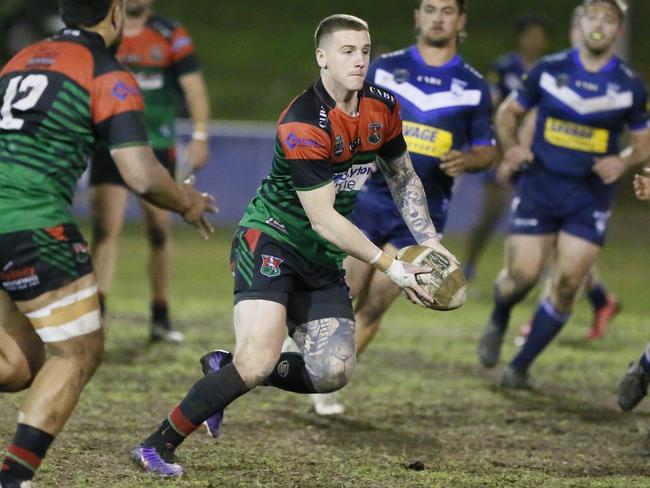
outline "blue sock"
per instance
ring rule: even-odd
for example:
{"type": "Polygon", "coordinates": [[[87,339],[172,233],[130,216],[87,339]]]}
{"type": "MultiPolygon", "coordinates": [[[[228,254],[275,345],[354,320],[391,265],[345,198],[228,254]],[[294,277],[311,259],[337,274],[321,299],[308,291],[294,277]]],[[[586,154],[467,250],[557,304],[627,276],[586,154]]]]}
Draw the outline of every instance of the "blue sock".
{"type": "Polygon", "coordinates": [[[641,357],[640,360],[640,364],[645,373],[650,374],[650,345],[649,343],[645,352],[641,357]]]}
{"type": "Polygon", "coordinates": [[[476,272],[476,268],[474,264],[472,263],[465,263],[462,267],[462,268],[466,281],[472,281],[474,277],[476,272]]]}
{"type": "Polygon", "coordinates": [[[522,292],[518,292],[517,294],[507,298],[502,297],[496,285],[495,284],[494,291],[495,301],[493,310],[491,316],[491,322],[497,326],[500,330],[505,331],[507,329],[510,318],[512,308],[526,296],[528,289],[522,292]]]}
{"type": "Polygon", "coordinates": [[[607,291],[603,284],[599,283],[588,291],[587,296],[591,303],[594,310],[599,310],[607,304],[607,291]]]}
{"type": "Polygon", "coordinates": [[[535,359],[547,346],[551,341],[559,332],[569,317],[569,314],[564,314],[555,310],[553,306],[548,300],[544,300],[539,306],[533,318],[531,332],[520,352],[513,360],[510,364],[514,368],[520,371],[527,371],[530,366],[535,359]]]}

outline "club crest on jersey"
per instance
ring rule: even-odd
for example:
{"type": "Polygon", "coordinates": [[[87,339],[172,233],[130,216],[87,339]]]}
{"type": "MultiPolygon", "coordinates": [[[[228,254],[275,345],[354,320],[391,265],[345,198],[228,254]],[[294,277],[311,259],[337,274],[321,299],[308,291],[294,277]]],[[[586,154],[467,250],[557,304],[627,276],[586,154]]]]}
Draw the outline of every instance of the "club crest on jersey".
{"type": "Polygon", "coordinates": [[[368,141],[372,144],[377,144],[381,139],[381,133],[382,123],[378,122],[371,122],[368,127],[370,132],[368,137],[368,141]]]}
{"type": "Polygon", "coordinates": [[[151,47],[150,52],[150,59],[155,62],[161,61],[164,57],[164,53],[163,49],[159,46],[155,45],[151,47]]]}
{"type": "Polygon", "coordinates": [[[262,264],[260,268],[260,272],[264,275],[272,278],[280,275],[281,273],[280,265],[284,260],[280,258],[274,256],[262,254],[262,264]]]}
{"type": "Polygon", "coordinates": [[[556,84],[559,89],[568,85],[570,80],[568,75],[566,74],[561,74],[556,77],[556,84]]]}
{"type": "Polygon", "coordinates": [[[458,96],[462,95],[467,85],[468,84],[464,81],[459,79],[453,78],[452,78],[450,87],[450,91],[456,96],[458,96]]]}
{"type": "Polygon", "coordinates": [[[334,154],[336,157],[341,156],[344,150],[344,143],[343,136],[341,135],[336,135],[335,138],[334,150],[334,154]]]}
{"type": "Polygon", "coordinates": [[[393,77],[395,82],[399,84],[403,83],[408,81],[410,77],[410,73],[409,70],[405,69],[395,69],[393,72],[393,77]]]}

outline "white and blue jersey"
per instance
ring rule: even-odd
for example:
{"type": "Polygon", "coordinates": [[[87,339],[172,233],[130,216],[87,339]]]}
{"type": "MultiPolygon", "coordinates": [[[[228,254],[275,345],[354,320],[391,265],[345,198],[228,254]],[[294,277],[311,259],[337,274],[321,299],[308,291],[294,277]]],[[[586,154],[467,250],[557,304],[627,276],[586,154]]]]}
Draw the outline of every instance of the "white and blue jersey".
{"type": "Polygon", "coordinates": [[[510,52],[499,57],[490,70],[487,77],[490,88],[494,98],[502,101],[511,93],[515,91],[520,91],[523,87],[523,79],[526,72],[520,55],[515,52],[510,52]]]}
{"type": "MultiPolygon", "coordinates": [[[[492,108],[489,88],[482,76],[457,55],[444,65],[437,67],[426,65],[415,45],[406,49],[382,56],[371,64],[368,75],[368,81],[388,90],[396,96],[400,102],[403,132],[414,167],[425,188],[430,214],[438,232],[443,232],[454,180],[440,169],[440,158],[452,150],[463,150],[475,146],[494,146],[495,142],[491,116],[492,108]]],[[[352,219],[378,246],[390,242],[398,248],[415,243],[392,199],[389,189],[381,173],[375,173],[358,195],[352,219]]]]}
{"type": "Polygon", "coordinates": [[[517,182],[511,222],[511,233],[541,234],[565,231],[600,245],[603,241],[615,185],[605,185],[592,169],[598,158],[619,153],[619,138],[626,126],[632,131],[644,130],[650,127],[646,110],[646,92],[644,84],[623,61],[614,56],[599,72],[588,72],[582,64],[577,50],[569,50],[543,58],[529,73],[521,90],[516,91],[516,100],[526,109],[537,107],[538,113],[532,150],[536,159],[522,173],[517,182]]]}

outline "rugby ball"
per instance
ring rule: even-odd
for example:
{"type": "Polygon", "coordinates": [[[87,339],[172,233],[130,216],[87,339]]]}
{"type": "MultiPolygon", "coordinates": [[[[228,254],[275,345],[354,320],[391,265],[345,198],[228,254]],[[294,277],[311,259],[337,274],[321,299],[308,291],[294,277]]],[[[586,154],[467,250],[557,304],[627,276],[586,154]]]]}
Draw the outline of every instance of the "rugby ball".
{"type": "Polygon", "coordinates": [[[445,255],[429,247],[417,245],[401,248],[397,254],[397,259],[416,265],[428,266],[433,268],[431,272],[416,275],[417,282],[433,297],[434,302],[429,308],[441,311],[445,311],[457,309],[465,303],[467,295],[467,284],[463,273],[459,265],[445,255]]]}

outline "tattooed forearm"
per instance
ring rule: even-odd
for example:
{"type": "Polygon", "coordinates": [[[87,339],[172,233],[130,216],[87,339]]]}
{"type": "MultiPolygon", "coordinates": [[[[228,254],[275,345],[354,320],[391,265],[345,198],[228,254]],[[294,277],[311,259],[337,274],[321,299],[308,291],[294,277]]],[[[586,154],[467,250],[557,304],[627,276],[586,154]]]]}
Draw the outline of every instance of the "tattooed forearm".
{"type": "Polygon", "coordinates": [[[421,182],[414,170],[408,151],[399,158],[389,161],[377,157],[377,164],[384,175],[393,198],[404,220],[416,241],[420,243],[437,236],[436,230],[431,220],[428,209],[425,191],[421,182]]]}

